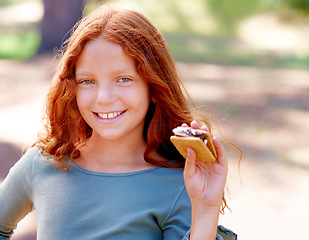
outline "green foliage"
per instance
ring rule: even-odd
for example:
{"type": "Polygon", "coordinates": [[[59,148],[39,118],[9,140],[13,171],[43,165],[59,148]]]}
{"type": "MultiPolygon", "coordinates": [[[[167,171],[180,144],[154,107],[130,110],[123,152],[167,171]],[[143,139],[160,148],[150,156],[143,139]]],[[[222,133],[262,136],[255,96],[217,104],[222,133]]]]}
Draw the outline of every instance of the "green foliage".
{"type": "Polygon", "coordinates": [[[222,34],[232,34],[236,25],[239,21],[257,11],[261,5],[260,0],[251,0],[247,1],[241,0],[204,0],[205,4],[208,4],[210,9],[212,13],[220,24],[222,34]]]}
{"type": "Polygon", "coordinates": [[[309,12],[309,1],[307,0],[286,0],[286,4],[291,8],[304,13],[308,14],[309,12]]]}
{"type": "MultiPolygon", "coordinates": [[[[23,3],[26,1],[24,0],[0,0],[0,6],[6,6],[15,4],[19,3],[23,3]]],[[[29,2],[42,1],[40,0],[26,0],[29,2]]]]}
{"type": "Polygon", "coordinates": [[[218,37],[201,37],[185,35],[172,34],[168,34],[164,36],[168,43],[169,49],[176,61],[187,62],[205,63],[236,66],[248,66],[259,67],[276,68],[299,69],[308,70],[309,54],[304,54],[300,56],[293,54],[278,55],[274,53],[259,51],[249,51],[251,50],[242,51],[234,47],[235,39],[218,37]]]}
{"type": "Polygon", "coordinates": [[[2,34],[0,37],[0,59],[17,59],[21,60],[30,58],[31,57],[35,54],[40,43],[40,36],[37,32],[33,31],[29,31],[31,32],[27,32],[18,34],[2,34]]]}
{"type": "MultiPolygon", "coordinates": [[[[309,7],[309,0],[250,0],[248,1],[238,0],[141,0],[85,0],[88,5],[86,9],[91,10],[96,7],[100,3],[104,2],[115,3],[121,3],[118,6],[137,10],[143,12],[166,37],[170,49],[176,61],[193,62],[200,62],[227,65],[234,65],[306,69],[309,58],[309,54],[304,53],[300,56],[293,54],[272,55],[268,52],[245,50],[237,47],[237,37],[234,33],[238,23],[245,18],[258,12],[263,12],[264,9],[273,11],[281,9],[292,12],[299,11],[308,11],[309,7]]],[[[36,52],[40,44],[40,36],[35,26],[20,25],[11,27],[14,29],[1,29],[0,40],[0,58],[11,59],[26,59],[32,57],[36,52]]],[[[14,4],[23,0],[0,0],[0,7],[5,3],[9,3],[14,4]]],[[[30,1],[41,1],[39,0],[27,0],[30,1]]]]}
{"type": "Polygon", "coordinates": [[[141,12],[148,17],[151,21],[161,32],[168,33],[176,33],[202,35],[212,34],[216,28],[217,24],[213,18],[208,8],[208,4],[205,4],[204,0],[160,0],[129,0],[131,1],[123,0],[110,0],[110,2],[117,7],[133,9],[141,12]]]}

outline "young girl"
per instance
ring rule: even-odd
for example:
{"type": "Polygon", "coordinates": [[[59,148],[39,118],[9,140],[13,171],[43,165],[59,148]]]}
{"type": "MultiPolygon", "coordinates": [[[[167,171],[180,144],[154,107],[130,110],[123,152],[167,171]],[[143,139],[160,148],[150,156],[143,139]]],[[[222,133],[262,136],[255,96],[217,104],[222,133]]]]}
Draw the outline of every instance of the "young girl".
{"type": "Polygon", "coordinates": [[[196,162],[196,152],[189,147],[187,160],[181,156],[169,140],[173,128],[181,125],[211,131],[211,126],[208,119],[193,114],[182,91],[182,87],[173,62],[163,38],[153,25],[141,14],[127,10],[116,10],[103,6],[81,21],[69,39],[47,98],[47,115],[46,132],[10,171],[0,188],[0,239],[9,239],[18,222],[33,209],[37,211],[37,239],[85,240],[104,239],[136,240],[165,239],[171,240],[192,239],[236,239],[236,235],[223,227],[217,227],[219,215],[225,206],[224,191],[227,172],[227,163],[224,148],[214,136],[213,140],[219,158],[213,163],[196,162]]]}

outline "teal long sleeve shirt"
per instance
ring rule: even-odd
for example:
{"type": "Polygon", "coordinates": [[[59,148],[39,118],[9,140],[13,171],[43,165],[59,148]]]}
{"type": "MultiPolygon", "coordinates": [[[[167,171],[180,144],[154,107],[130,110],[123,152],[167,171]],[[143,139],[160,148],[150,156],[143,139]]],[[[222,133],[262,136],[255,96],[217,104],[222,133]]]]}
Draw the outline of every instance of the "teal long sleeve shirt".
{"type": "MultiPolygon", "coordinates": [[[[0,239],[9,239],[12,235],[17,223],[32,210],[36,208],[37,220],[37,240],[71,240],[92,240],[103,239],[116,240],[154,240],[163,239],[174,240],[189,239],[191,216],[191,208],[190,201],[185,188],[183,177],[183,169],[178,169],[158,167],[130,173],[103,173],[86,170],[73,163],[69,171],[65,172],[45,160],[41,149],[32,148],[15,164],[4,181],[0,186],[0,239]]],[[[216,239],[224,239],[218,234],[216,239]]]]}

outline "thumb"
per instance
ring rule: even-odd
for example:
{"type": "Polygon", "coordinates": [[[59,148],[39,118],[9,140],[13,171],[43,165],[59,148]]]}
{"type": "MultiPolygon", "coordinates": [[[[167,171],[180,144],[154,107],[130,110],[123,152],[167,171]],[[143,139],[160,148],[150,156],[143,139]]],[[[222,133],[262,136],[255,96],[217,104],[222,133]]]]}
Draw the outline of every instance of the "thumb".
{"type": "Polygon", "coordinates": [[[184,169],[184,179],[185,181],[189,179],[195,174],[196,170],[196,163],[195,165],[196,159],[196,155],[195,151],[191,148],[189,148],[191,147],[187,148],[187,156],[184,169]]]}

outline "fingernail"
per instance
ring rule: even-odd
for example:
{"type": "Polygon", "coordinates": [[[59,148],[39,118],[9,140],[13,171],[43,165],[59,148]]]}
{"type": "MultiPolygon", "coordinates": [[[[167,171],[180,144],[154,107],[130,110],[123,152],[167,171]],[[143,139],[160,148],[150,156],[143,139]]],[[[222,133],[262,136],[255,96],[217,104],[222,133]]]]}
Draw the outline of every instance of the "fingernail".
{"type": "Polygon", "coordinates": [[[187,150],[187,156],[190,157],[191,155],[191,153],[188,147],[187,150]]]}

